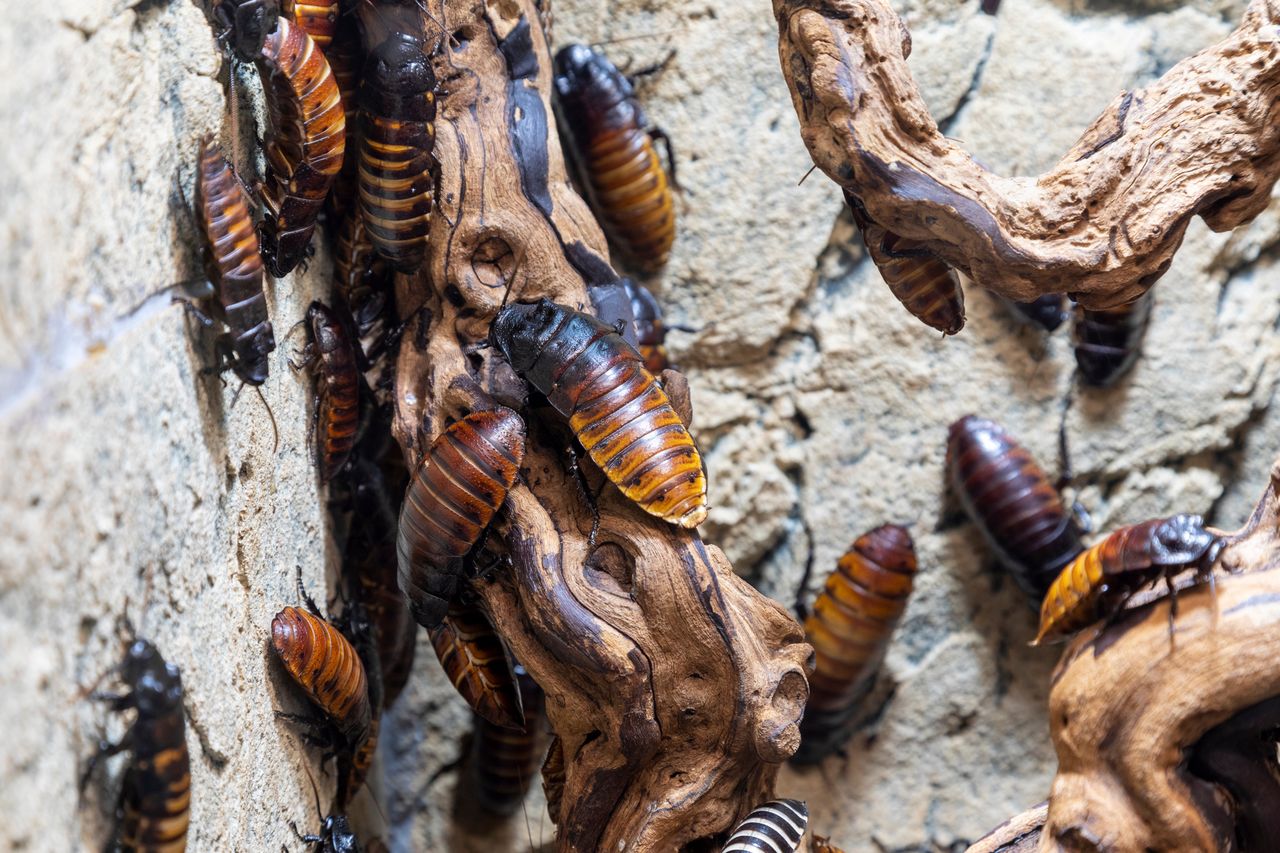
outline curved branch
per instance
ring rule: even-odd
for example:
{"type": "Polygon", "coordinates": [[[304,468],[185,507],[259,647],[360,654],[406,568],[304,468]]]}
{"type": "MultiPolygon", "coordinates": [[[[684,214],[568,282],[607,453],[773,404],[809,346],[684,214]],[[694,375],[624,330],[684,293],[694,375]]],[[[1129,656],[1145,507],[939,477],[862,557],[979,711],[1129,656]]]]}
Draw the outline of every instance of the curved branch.
{"type": "Polygon", "coordinates": [[[1253,0],[1238,29],[1219,44],[1177,64],[1151,86],[1119,96],[1052,170],[1037,178],[1004,178],[982,168],[956,142],[942,136],[907,68],[910,34],[887,0],[773,0],[780,36],[780,57],[808,149],[819,169],[859,198],[874,222],[905,238],[916,240],[984,287],[1024,302],[1050,292],[1072,292],[1087,307],[1109,306],[1137,298],[1168,268],[1192,217],[1199,214],[1213,230],[1230,230],[1264,210],[1280,170],[1280,124],[1275,107],[1280,97],[1280,2],[1253,0]]]}

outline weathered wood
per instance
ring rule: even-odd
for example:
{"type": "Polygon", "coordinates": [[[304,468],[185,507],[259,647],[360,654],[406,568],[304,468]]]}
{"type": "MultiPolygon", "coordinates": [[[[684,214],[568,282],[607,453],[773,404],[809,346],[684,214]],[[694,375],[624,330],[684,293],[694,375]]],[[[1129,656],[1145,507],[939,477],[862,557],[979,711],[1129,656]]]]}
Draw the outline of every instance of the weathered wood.
{"type": "Polygon", "coordinates": [[[874,222],[906,238],[918,241],[982,286],[1016,300],[1029,301],[1048,292],[1073,292],[1089,308],[1123,303],[1138,297],[1167,269],[1192,217],[1199,214],[1214,231],[1230,230],[1264,210],[1280,170],[1280,45],[1278,0],[1253,0],[1238,29],[1220,43],[1177,64],[1151,86],[1120,95],[1052,170],[1036,178],[1005,178],[983,169],[953,140],[942,136],[906,66],[911,37],[887,0],[773,0],[780,36],[780,58],[807,145],[819,169],[859,198],[874,222]]]}
{"type": "MultiPolygon", "coordinates": [[[[547,713],[564,757],[558,845],[561,850],[674,850],[693,840],[725,833],[756,804],[771,798],[777,767],[799,746],[798,722],[808,690],[804,670],[810,652],[799,626],[785,611],[736,577],[722,553],[690,533],[649,516],[620,496],[586,457],[579,460],[586,486],[569,472],[570,434],[546,405],[526,400],[526,390],[495,351],[482,346],[502,301],[546,297],[574,307],[587,305],[586,281],[612,277],[604,238],[586,206],[568,184],[549,102],[551,63],[532,0],[432,0],[420,21],[428,45],[441,42],[434,63],[440,85],[436,151],[440,175],[427,264],[418,276],[397,282],[397,306],[407,323],[397,364],[395,433],[411,463],[451,419],[496,400],[521,412],[530,435],[523,471],[483,548],[499,563],[474,584],[498,632],[547,694],[547,713]],[[600,531],[592,546],[589,495],[599,495],[600,531]]],[[[406,6],[362,7],[362,16],[402,15],[406,6]]]]}

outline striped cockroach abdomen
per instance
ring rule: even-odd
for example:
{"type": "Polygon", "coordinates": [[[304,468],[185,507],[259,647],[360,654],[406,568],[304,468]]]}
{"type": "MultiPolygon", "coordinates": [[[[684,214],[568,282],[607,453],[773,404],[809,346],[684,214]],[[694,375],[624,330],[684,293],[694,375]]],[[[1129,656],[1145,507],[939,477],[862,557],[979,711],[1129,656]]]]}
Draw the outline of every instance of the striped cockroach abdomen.
{"type": "Polygon", "coordinates": [[[312,2],[298,2],[298,0],[281,0],[281,12],[290,20],[307,33],[320,49],[327,52],[337,30],[340,13],[340,0],[312,0],[312,2]]]}
{"type": "Polygon", "coordinates": [[[496,726],[520,730],[524,723],[521,696],[502,642],[482,610],[476,605],[455,599],[442,623],[428,632],[442,668],[459,693],[477,715],[496,726]]]}
{"type": "Polygon", "coordinates": [[[805,803],[797,800],[784,799],[766,802],[752,811],[734,830],[721,853],[794,853],[798,850],[808,824],[808,811],[805,803]]]}
{"type": "Polygon", "coordinates": [[[524,725],[515,729],[493,724],[482,718],[476,717],[471,766],[479,802],[483,809],[497,815],[510,815],[518,809],[541,765],[546,747],[543,714],[544,697],[540,688],[520,665],[515,665],[514,670],[524,711],[524,725]]]}
{"type": "Polygon", "coordinates": [[[289,606],[277,613],[271,625],[271,645],[285,669],[310,699],[335,726],[353,750],[368,736],[372,717],[366,672],[356,649],[338,629],[322,618],[301,608],[289,606]]]}
{"type": "Polygon", "coordinates": [[[1107,309],[1086,309],[1076,305],[1073,332],[1074,350],[1081,377],[1088,386],[1106,387],[1118,381],[1136,362],[1149,321],[1153,299],[1153,290],[1148,290],[1139,298],[1124,305],[1107,309]]]}
{"type": "Polygon", "coordinates": [[[327,484],[346,463],[355,444],[360,417],[360,377],[352,342],[346,326],[323,302],[315,301],[308,309],[306,317],[311,337],[308,356],[317,374],[315,421],[315,442],[321,481],[327,484]]]}

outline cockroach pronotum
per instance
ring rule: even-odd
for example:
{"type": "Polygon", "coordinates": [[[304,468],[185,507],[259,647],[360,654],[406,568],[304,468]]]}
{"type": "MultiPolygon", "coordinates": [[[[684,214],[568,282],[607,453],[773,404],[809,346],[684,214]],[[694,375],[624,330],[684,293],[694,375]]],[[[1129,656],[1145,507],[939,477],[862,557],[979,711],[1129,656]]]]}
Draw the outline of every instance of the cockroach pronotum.
{"type": "Polygon", "coordinates": [[[331,814],[325,818],[319,833],[305,835],[297,832],[299,840],[309,845],[318,853],[361,853],[362,848],[346,816],[342,814],[331,814]]]}
{"type": "Polygon", "coordinates": [[[701,456],[689,433],[654,376],[645,369],[640,354],[611,327],[592,316],[543,299],[535,303],[513,303],[502,310],[491,326],[490,343],[501,351],[515,372],[548,397],[550,404],[568,420],[571,430],[604,473],[624,494],[649,513],[686,528],[695,528],[707,515],[706,480],[701,456]]]}
{"type": "Polygon", "coordinates": [[[918,563],[910,535],[903,527],[886,524],[859,537],[828,578],[805,623],[806,638],[815,650],[816,669],[809,679],[810,694],[801,726],[801,745],[793,760],[800,764],[817,762],[844,739],[859,702],[870,688],[912,589],[918,563]]]}
{"type": "Polygon", "coordinates": [[[314,417],[314,436],[321,482],[328,483],[347,462],[355,443],[360,415],[360,377],[352,344],[347,328],[329,308],[316,300],[308,308],[306,319],[311,339],[304,351],[304,366],[314,366],[318,374],[314,417]]]}
{"type": "Polygon", "coordinates": [[[482,718],[476,718],[471,766],[476,784],[477,799],[483,809],[493,814],[504,816],[512,814],[520,806],[543,759],[547,741],[542,732],[543,692],[523,668],[517,664],[514,669],[524,712],[524,726],[517,730],[493,724],[482,718]]]}
{"type": "Polygon", "coordinates": [[[1088,386],[1107,387],[1119,380],[1133,366],[1139,355],[1142,339],[1149,323],[1152,301],[1152,290],[1148,290],[1141,297],[1124,305],[1106,309],[1087,309],[1077,306],[1073,330],[1074,351],[1082,380],[1088,386]]]}
{"type": "Polygon", "coordinates": [[[1027,451],[998,423],[969,414],[952,424],[948,437],[947,466],[953,491],[998,558],[1034,604],[1038,604],[1060,570],[1084,550],[1075,517],[1065,508],[1055,487],[1027,451]]]}
{"type": "Polygon", "coordinates": [[[659,129],[651,126],[629,80],[602,54],[582,44],[570,44],[556,53],[554,91],[562,132],[585,189],[606,233],[641,271],[654,272],[666,264],[675,237],[676,217],[672,191],[654,144],[659,139],[665,143],[674,184],[674,161],[668,136],[659,129]]]}
{"type": "Polygon", "coordinates": [[[1196,568],[1207,576],[1218,554],[1222,539],[1205,528],[1201,516],[1183,514],[1141,523],[1119,529],[1080,555],[1061,572],[1045,596],[1041,611],[1040,628],[1034,644],[1062,638],[1115,611],[1132,593],[1162,577],[1168,579],[1182,570],[1196,568]]]}
{"type": "Polygon", "coordinates": [[[338,26],[340,11],[340,0],[321,0],[310,2],[298,2],[298,0],[281,0],[281,12],[291,21],[306,32],[320,49],[326,51],[334,39],[338,26]]]}
{"type": "Polygon", "coordinates": [[[278,0],[213,0],[207,7],[208,15],[217,29],[218,40],[229,47],[241,61],[250,62],[256,60],[269,33],[274,30],[279,13],[278,0]]]}
{"type": "Polygon", "coordinates": [[[637,349],[643,358],[646,369],[656,376],[672,366],[665,345],[667,330],[662,309],[652,292],[646,287],[625,277],[622,282],[630,299],[638,342],[637,349]]]}
{"type": "Polygon", "coordinates": [[[126,750],[132,752],[121,793],[122,816],[115,841],[119,849],[180,852],[186,848],[190,802],[190,765],[185,733],[182,678],[177,667],[166,662],[156,648],[147,640],[137,639],[131,642],[119,669],[122,679],[131,689],[123,695],[101,696],[114,711],[136,710],[135,720],[121,740],[114,744],[104,743],[91,759],[82,779],[82,789],[99,760],[126,750]]]}
{"type": "Polygon", "coordinates": [[[904,238],[876,224],[856,197],[845,190],[845,196],[868,253],[892,293],[910,313],[926,324],[946,335],[957,334],[965,324],[964,297],[958,278],[946,263],[915,241],[904,238]]]}
{"type": "Polygon", "coordinates": [[[338,629],[317,614],[301,608],[290,606],[278,612],[272,620],[271,645],[289,675],[332,723],[345,740],[347,749],[355,750],[369,734],[372,716],[366,671],[355,648],[338,629]]]}
{"type": "Polygon", "coordinates": [[[1061,326],[1068,316],[1065,306],[1065,297],[1061,294],[1047,294],[1029,302],[1006,300],[1007,304],[1022,318],[1047,332],[1052,332],[1061,326]]]}
{"type": "Polygon", "coordinates": [[[285,18],[281,18],[275,31],[268,36],[258,59],[259,73],[263,80],[270,126],[266,147],[268,177],[260,192],[265,214],[263,225],[263,255],[272,274],[279,278],[292,270],[306,254],[315,223],[343,159],[345,146],[345,117],[337,85],[325,57],[305,31],[285,18]]]}
{"type": "Polygon", "coordinates": [[[721,853],[757,853],[762,850],[768,853],[795,853],[798,849],[807,827],[809,810],[803,801],[785,799],[766,802],[752,811],[735,829],[721,853]]]}
{"type": "Polygon", "coordinates": [[[398,542],[399,582],[417,622],[428,629],[440,625],[456,592],[461,572],[461,559],[471,550],[505,500],[523,460],[526,433],[523,421],[510,409],[474,412],[446,428],[432,443],[411,480],[400,515],[398,542]]]}
{"type": "Polygon", "coordinates": [[[394,32],[368,55],[359,92],[360,115],[359,202],[369,236],[378,252],[401,272],[412,272],[424,261],[433,197],[435,94],[436,83],[431,63],[421,41],[403,32],[394,32]]]}
{"type": "MultiPolygon", "coordinates": [[[[257,387],[267,380],[268,356],[275,348],[274,332],[268,316],[263,286],[263,266],[247,193],[211,136],[205,136],[201,143],[199,170],[196,181],[196,211],[204,246],[206,274],[214,290],[210,305],[213,313],[229,330],[216,340],[220,364],[232,370],[244,382],[257,387]]],[[[212,321],[201,315],[201,322],[210,325],[212,321]]]]}
{"type": "Polygon", "coordinates": [[[477,715],[496,726],[520,730],[524,723],[521,695],[501,641],[482,610],[477,606],[461,601],[454,601],[442,623],[429,631],[432,643],[442,668],[459,693],[477,715]]]}

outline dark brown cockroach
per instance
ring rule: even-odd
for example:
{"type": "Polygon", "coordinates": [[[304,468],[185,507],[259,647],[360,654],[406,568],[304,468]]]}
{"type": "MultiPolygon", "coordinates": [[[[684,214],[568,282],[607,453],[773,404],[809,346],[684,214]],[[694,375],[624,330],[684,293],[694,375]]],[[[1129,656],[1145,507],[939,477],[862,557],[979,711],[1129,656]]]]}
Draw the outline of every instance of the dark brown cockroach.
{"type": "Polygon", "coordinates": [[[366,670],[354,646],[339,630],[316,613],[290,606],[278,612],[271,622],[271,645],[287,672],[344,738],[347,749],[355,750],[369,734],[372,715],[366,670]]]}
{"type": "Polygon", "coordinates": [[[611,240],[641,271],[652,272],[665,266],[675,237],[676,213],[668,176],[659,159],[654,142],[665,142],[672,184],[675,180],[675,161],[667,135],[651,125],[634,92],[632,84],[604,55],[582,44],[571,44],[557,52],[555,63],[554,92],[561,133],[593,209],[611,240]]]}
{"type": "Polygon", "coordinates": [[[475,713],[494,726],[521,730],[524,724],[521,696],[502,643],[483,611],[476,605],[455,599],[442,623],[429,631],[432,643],[442,668],[459,693],[475,713]]]}
{"type": "Polygon", "coordinates": [[[480,717],[476,718],[471,766],[476,786],[477,799],[481,807],[490,813],[503,816],[510,815],[519,808],[543,759],[547,741],[542,731],[544,699],[542,691],[524,669],[518,663],[514,668],[524,714],[524,726],[518,730],[495,725],[480,717]]]}
{"type": "Polygon", "coordinates": [[[342,814],[331,814],[324,819],[320,832],[313,834],[298,834],[298,838],[317,853],[361,853],[362,848],[346,816],[342,814]]]}
{"type": "Polygon", "coordinates": [[[380,729],[381,716],[375,713],[371,718],[367,736],[354,750],[341,754],[339,762],[339,782],[336,801],[343,807],[349,805],[366,781],[376,754],[380,729]]]}
{"type": "Polygon", "coordinates": [[[275,28],[279,13],[278,0],[213,0],[206,8],[208,16],[215,27],[218,40],[244,62],[253,62],[258,58],[267,37],[275,28]]]}
{"type": "Polygon", "coordinates": [[[807,805],[801,801],[786,799],[767,802],[755,808],[734,830],[721,853],[796,853],[809,823],[807,805]]]}
{"type": "Polygon", "coordinates": [[[1084,550],[1075,517],[1064,506],[1059,493],[1028,452],[1007,432],[994,421],[969,415],[953,423],[948,434],[947,466],[953,491],[1000,561],[1036,607],[1060,570],[1084,550]]]}
{"type": "Polygon", "coordinates": [[[367,384],[379,406],[389,406],[392,391],[392,360],[390,352],[395,324],[393,282],[394,273],[375,252],[359,210],[349,210],[335,236],[335,286],[354,323],[361,366],[367,384]]]}
{"type": "Polygon", "coordinates": [[[548,397],[550,404],[567,419],[572,432],[612,483],[647,512],[682,527],[695,528],[707,515],[706,480],[701,456],[690,434],[654,376],[644,368],[642,357],[611,327],[592,316],[543,299],[534,304],[516,303],[503,308],[491,327],[490,344],[500,350],[516,373],[548,397]]]}
{"type": "Polygon", "coordinates": [[[366,61],[359,94],[360,113],[359,204],[370,237],[377,251],[401,272],[412,272],[424,261],[433,198],[436,101],[434,71],[421,41],[403,32],[395,32],[374,49],[366,61]]]}
{"type": "Polygon", "coordinates": [[[549,749],[541,770],[543,789],[548,812],[555,824],[559,825],[563,795],[566,779],[566,772],[563,745],[558,735],[553,735],[549,749]]]}
{"type": "Polygon", "coordinates": [[[256,63],[264,85],[270,129],[266,142],[267,180],[260,190],[265,216],[262,229],[263,255],[273,276],[280,277],[291,271],[306,255],[315,223],[343,159],[345,147],[345,118],[338,88],[325,57],[305,31],[285,18],[281,18],[275,31],[268,36],[256,63]]]}
{"type": "Polygon", "coordinates": [[[121,792],[121,818],[116,837],[116,849],[178,853],[186,848],[190,802],[190,765],[186,742],[182,683],[178,667],[166,662],[151,642],[139,639],[131,642],[118,671],[130,690],[122,695],[97,695],[115,711],[136,710],[135,720],[117,744],[103,743],[90,761],[82,779],[82,789],[100,759],[128,750],[131,756],[121,792]]]}
{"type": "MultiPolygon", "coordinates": [[[[220,366],[233,370],[242,381],[255,386],[261,385],[268,377],[268,356],[275,348],[274,332],[268,316],[263,286],[263,266],[247,193],[211,136],[205,136],[201,143],[199,168],[196,180],[196,212],[204,247],[206,274],[213,287],[213,296],[210,302],[211,313],[225,324],[228,331],[216,339],[220,366]]],[[[211,325],[213,320],[195,312],[205,325],[211,325]]]]}
{"type": "Polygon", "coordinates": [[[1074,350],[1082,381],[1087,385],[1098,387],[1108,387],[1130,370],[1138,358],[1142,339],[1149,323],[1153,292],[1149,289],[1143,296],[1122,306],[1106,309],[1086,309],[1077,305],[1073,330],[1074,350]]]}
{"type": "Polygon", "coordinates": [[[1121,528],[1081,554],[1060,573],[1044,598],[1036,644],[1065,637],[1117,610],[1132,593],[1162,577],[1168,579],[1182,570],[1195,568],[1208,577],[1221,545],[1221,538],[1205,529],[1202,517],[1194,515],[1177,515],[1121,528]]]}
{"type": "Polygon", "coordinates": [[[957,334],[965,324],[964,297],[958,278],[946,263],[913,240],[908,240],[876,224],[856,197],[845,190],[845,196],[868,253],[890,290],[909,312],[926,324],[946,335],[957,334]]]}
{"type": "Polygon", "coordinates": [[[309,35],[318,48],[326,52],[333,41],[337,30],[340,13],[340,0],[313,0],[313,2],[298,2],[298,0],[281,0],[281,11],[285,16],[309,35]]]}
{"type": "Polygon", "coordinates": [[[333,41],[324,51],[340,95],[344,116],[346,134],[343,161],[326,200],[326,209],[333,222],[342,222],[355,206],[358,189],[358,162],[360,154],[359,133],[358,92],[365,58],[360,34],[355,15],[347,15],[341,18],[333,41]]]}
{"type": "Polygon", "coordinates": [[[656,376],[672,366],[665,345],[667,331],[661,306],[648,288],[625,277],[622,281],[630,298],[638,342],[637,349],[643,358],[646,369],[656,376]]]}
{"type": "Polygon", "coordinates": [[[1011,300],[1005,300],[1010,307],[1023,319],[1047,332],[1052,332],[1061,326],[1068,316],[1065,306],[1065,296],[1061,294],[1047,294],[1029,302],[1022,302],[1011,300]]]}
{"type": "Polygon", "coordinates": [[[472,549],[504,502],[523,461],[526,432],[523,421],[508,408],[473,413],[449,426],[432,444],[412,478],[400,515],[397,544],[400,586],[418,623],[429,629],[440,625],[457,590],[463,557],[472,549]]]}
{"type": "Polygon", "coordinates": [[[356,441],[360,417],[360,376],[352,343],[345,324],[323,303],[314,301],[305,315],[311,339],[303,351],[304,361],[295,367],[311,367],[317,371],[316,398],[313,419],[314,438],[321,483],[327,483],[346,465],[356,441]]]}
{"type": "Polygon", "coordinates": [[[860,700],[866,695],[882,662],[891,637],[905,609],[918,566],[911,537],[903,527],[886,524],[859,537],[828,578],[805,623],[806,638],[815,650],[815,669],[809,680],[810,693],[801,727],[801,745],[793,760],[802,763],[815,763],[844,741],[860,700]]]}

